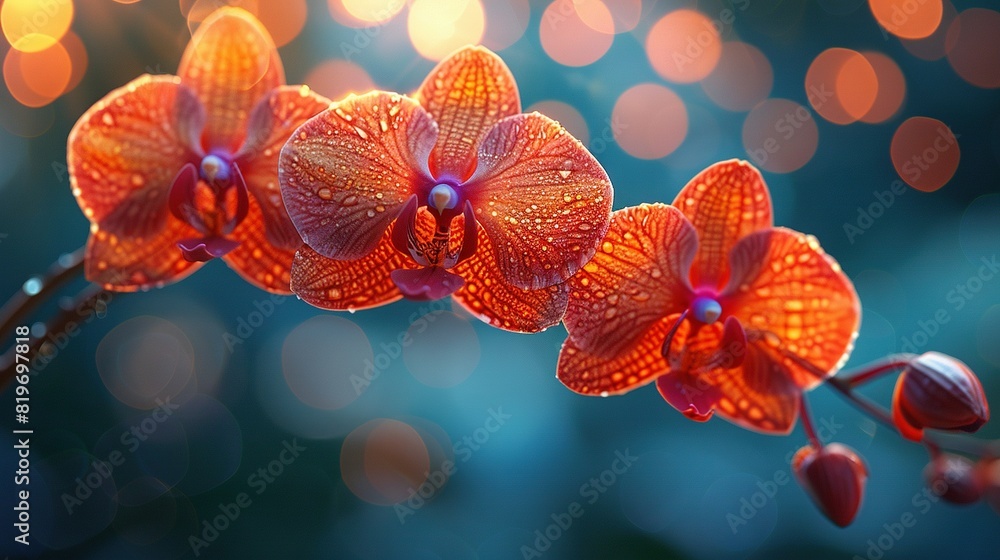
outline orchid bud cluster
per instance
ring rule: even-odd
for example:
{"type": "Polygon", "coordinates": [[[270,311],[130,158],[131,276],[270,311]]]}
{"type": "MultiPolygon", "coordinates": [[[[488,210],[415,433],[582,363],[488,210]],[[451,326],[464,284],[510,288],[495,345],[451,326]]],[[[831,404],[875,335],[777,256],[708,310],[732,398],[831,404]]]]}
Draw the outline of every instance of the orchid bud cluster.
{"type": "MultiPolygon", "coordinates": [[[[978,456],[973,460],[963,455],[942,451],[943,445],[925,431],[975,432],[989,420],[989,408],[981,382],[968,366],[955,358],[936,352],[928,352],[919,356],[908,355],[864,368],[856,373],[830,378],[827,382],[872,416],[894,427],[906,439],[925,444],[932,459],[923,471],[927,486],[944,501],[956,504],[972,504],[984,498],[1000,513],[1000,458],[986,446],[963,446],[962,451],[978,456]],[[890,413],[854,392],[854,388],[883,374],[899,370],[890,413]]],[[[792,465],[797,479],[823,514],[838,526],[845,527],[852,522],[860,508],[868,475],[867,467],[857,452],[840,443],[822,444],[808,421],[803,424],[811,443],[800,449],[793,458],[792,465]]]]}

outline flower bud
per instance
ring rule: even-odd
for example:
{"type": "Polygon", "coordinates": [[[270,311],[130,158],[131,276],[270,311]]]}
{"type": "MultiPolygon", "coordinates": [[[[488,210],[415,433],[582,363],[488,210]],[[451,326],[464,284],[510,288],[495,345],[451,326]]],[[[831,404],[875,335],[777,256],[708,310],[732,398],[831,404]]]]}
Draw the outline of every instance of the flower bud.
{"type": "Polygon", "coordinates": [[[1000,459],[983,459],[980,463],[979,468],[979,472],[983,485],[986,500],[995,511],[1000,515],[1000,459]]]}
{"type": "Polygon", "coordinates": [[[924,470],[924,476],[930,490],[946,501],[957,504],[970,504],[976,502],[982,497],[984,490],[982,479],[974,464],[964,457],[951,454],[942,454],[930,462],[924,470]]]}
{"type": "Polygon", "coordinates": [[[947,430],[977,431],[989,418],[989,408],[981,383],[973,372],[962,362],[952,357],[935,352],[927,352],[912,360],[904,369],[897,381],[893,398],[893,419],[902,436],[915,441],[922,441],[924,428],[947,430]]]}
{"type": "Polygon", "coordinates": [[[867,469],[860,457],[850,447],[834,443],[818,449],[808,446],[801,448],[793,458],[793,468],[797,479],[824,515],[840,527],[845,527],[853,521],[860,507],[868,474],[867,469]]]}

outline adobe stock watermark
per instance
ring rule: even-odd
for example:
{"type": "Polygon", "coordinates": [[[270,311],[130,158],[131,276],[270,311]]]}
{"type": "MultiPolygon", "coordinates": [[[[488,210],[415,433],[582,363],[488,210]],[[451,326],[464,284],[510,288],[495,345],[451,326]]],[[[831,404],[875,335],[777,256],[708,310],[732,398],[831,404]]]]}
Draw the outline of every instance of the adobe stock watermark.
{"type": "Polygon", "coordinates": [[[917,321],[917,329],[908,336],[900,337],[900,351],[908,353],[918,353],[941,331],[942,327],[952,320],[952,313],[960,312],[972,300],[981,292],[985,284],[995,278],[1000,271],[1000,262],[995,254],[989,257],[980,257],[981,264],[974,274],[970,275],[964,282],[957,283],[953,289],[946,293],[945,298],[946,303],[950,304],[951,311],[946,307],[940,307],[929,317],[917,321]]]}
{"type": "Polygon", "coordinates": [[[402,349],[413,344],[413,339],[410,334],[410,328],[415,328],[416,334],[421,334],[448,308],[442,300],[434,300],[411,314],[408,320],[408,327],[399,333],[392,341],[380,343],[380,351],[370,360],[364,359],[364,370],[359,374],[352,374],[349,378],[354,389],[359,396],[396,360],[402,355],[402,349]]]}
{"type": "Polygon", "coordinates": [[[61,496],[61,500],[69,515],[73,515],[76,509],[91,497],[107,480],[111,478],[115,470],[125,464],[129,456],[134,453],[158,430],[161,425],[169,420],[180,405],[170,402],[170,397],[165,400],[156,399],[157,407],[151,411],[149,415],[137,424],[122,432],[119,438],[119,442],[125,449],[128,455],[120,449],[115,449],[109,452],[105,460],[94,459],[91,464],[91,470],[86,474],[75,479],[76,485],[72,493],[64,492],[61,496]]]}
{"type": "Polygon", "coordinates": [[[851,560],[880,560],[916,525],[919,519],[918,515],[923,515],[930,511],[934,504],[938,503],[951,485],[957,482],[955,472],[947,471],[944,480],[936,479],[930,487],[926,487],[913,495],[910,502],[913,509],[903,512],[898,518],[883,524],[881,533],[875,537],[866,540],[867,548],[864,556],[855,554],[851,560]]]}
{"type": "MultiPolygon", "coordinates": [[[[241,491],[229,502],[220,502],[217,506],[218,513],[209,519],[202,519],[200,532],[188,536],[188,543],[194,556],[198,557],[226,531],[241,516],[242,512],[254,503],[249,491],[241,491]]],[[[246,486],[258,496],[264,493],[307,448],[294,439],[290,442],[286,440],[282,442],[282,448],[277,457],[248,476],[246,486]]]]}
{"type": "MultiPolygon", "coordinates": [[[[898,197],[910,190],[904,182],[895,179],[888,190],[873,190],[875,201],[863,207],[857,207],[857,214],[853,223],[847,221],[843,225],[844,231],[850,243],[854,244],[857,238],[872,228],[876,220],[883,216],[889,208],[893,206],[898,197]]],[[[955,134],[946,127],[940,127],[928,146],[901,165],[899,171],[901,176],[911,184],[917,184],[925,172],[931,169],[943,154],[955,147],[961,135],[955,134]]]]}
{"type": "Polygon", "coordinates": [[[895,36],[896,31],[905,26],[913,16],[915,16],[928,2],[928,0],[899,0],[893,3],[890,11],[888,23],[891,27],[885,27],[880,20],[875,20],[883,37],[883,41],[888,41],[892,32],[895,36]]]}
{"type": "Polygon", "coordinates": [[[15,45],[21,40],[34,34],[47,35],[46,28],[64,9],[72,9],[71,0],[39,0],[34,3],[39,8],[28,15],[21,16],[20,21],[4,22],[4,28],[11,45],[15,45]]]}
{"type": "MultiPolygon", "coordinates": [[[[776,119],[772,127],[775,134],[766,137],[755,147],[747,146],[746,152],[756,165],[764,166],[771,156],[775,155],[785,146],[789,144],[806,123],[813,120],[812,112],[804,106],[797,104],[796,110],[788,112],[776,119]]],[[[808,102],[817,112],[834,97],[834,91],[828,88],[826,83],[808,85],[806,93],[808,102]]]]}
{"type": "Polygon", "coordinates": [[[707,48],[715,42],[715,36],[724,37],[734,24],[736,20],[737,12],[745,12],[750,6],[750,0],[731,0],[731,8],[725,8],[720,11],[718,17],[705,24],[703,28],[692,34],[688,34],[685,38],[685,44],[683,52],[673,51],[670,56],[678,71],[682,71],[684,67],[690,65],[705,54],[707,48]]]}
{"type": "Polygon", "coordinates": [[[473,456],[474,452],[478,451],[489,442],[493,434],[497,433],[512,416],[503,412],[501,406],[487,410],[488,416],[480,427],[476,428],[471,434],[464,436],[453,444],[452,449],[457,461],[445,460],[438,468],[431,472],[425,473],[426,479],[417,489],[409,488],[410,496],[404,503],[398,503],[394,507],[397,517],[401,525],[406,523],[407,518],[412,516],[439,492],[452,475],[458,472],[459,465],[468,462],[473,456]]]}
{"type": "Polygon", "coordinates": [[[270,293],[267,298],[253,301],[254,310],[249,312],[245,317],[238,317],[236,326],[233,332],[228,331],[221,335],[229,353],[233,352],[236,346],[242,344],[253,335],[255,331],[263,325],[266,319],[270,318],[275,312],[278,306],[282,305],[289,297],[270,293]]]}
{"type": "Polygon", "coordinates": [[[407,0],[386,0],[382,7],[372,8],[370,14],[364,19],[374,22],[364,27],[356,29],[350,41],[341,41],[340,46],[342,57],[349,61],[364,50],[368,48],[381,33],[389,21],[407,4],[407,0]]]}
{"type": "Polygon", "coordinates": [[[552,522],[543,529],[539,529],[534,532],[535,539],[529,544],[522,545],[520,551],[524,560],[529,560],[541,557],[552,548],[553,544],[572,528],[574,521],[582,517],[586,512],[585,503],[588,507],[596,504],[609,489],[615,485],[621,476],[625,474],[639,458],[631,455],[627,447],[624,451],[616,450],[612,462],[609,467],[582,484],[579,489],[579,494],[581,501],[570,502],[564,511],[557,512],[550,515],[552,522]]]}
{"type": "MultiPolygon", "coordinates": [[[[739,508],[726,514],[725,518],[733,534],[736,535],[742,527],[748,525],[762,509],[768,505],[776,496],[781,488],[785,487],[794,477],[791,466],[795,453],[801,448],[797,446],[785,455],[784,460],[785,467],[776,470],[769,479],[757,481],[757,489],[748,495],[742,496],[739,501],[739,508]]],[[[822,418],[815,426],[818,439],[825,444],[831,441],[839,431],[843,429],[844,425],[836,422],[835,417],[822,418]]]]}

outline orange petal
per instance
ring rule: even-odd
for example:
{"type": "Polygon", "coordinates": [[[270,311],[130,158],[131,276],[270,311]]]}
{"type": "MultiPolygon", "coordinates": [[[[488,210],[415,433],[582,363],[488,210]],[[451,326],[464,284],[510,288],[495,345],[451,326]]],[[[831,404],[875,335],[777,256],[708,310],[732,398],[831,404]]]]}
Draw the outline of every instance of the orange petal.
{"type": "MultiPolygon", "coordinates": [[[[465,279],[465,285],[452,296],[476,317],[496,327],[509,331],[529,333],[538,332],[559,323],[567,309],[568,289],[565,283],[537,290],[525,290],[512,285],[502,275],[484,229],[478,227],[477,253],[455,266],[452,271],[465,279]]],[[[452,224],[454,229],[463,224],[452,224]]]]}
{"type": "Polygon", "coordinates": [[[687,277],[697,246],[697,238],[693,227],[676,208],[662,204],[644,205],[618,210],[613,214],[611,225],[599,251],[568,283],[570,287],[570,299],[565,321],[568,332],[576,345],[598,355],[607,356],[618,353],[641,337],[652,324],[670,314],[683,312],[690,294],[687,277]]]}
{"type": "Polygon", "coordinates": [[[441,179],[448,177],[458,182],[464,182],[476,168],[476,148],[489,129],[501,119],[522,112],[515,79],[501,58],[484,47],[471,46],[463,48],[442,61],[430,73],[414,96],[438,123],[441,132],[430,158],[430,169],[434,177],[441,179]]]}
{"type": "Polygon", "coordinates": [[[188,262],[177,245],[179,240],[202,236],[196,230],[169,214],[165,219],[165,226],[158,232],[149,236],[120,236],[93,226],[87,245],[85,260],[85,275],[87,280],[101,285],[107,289],[118,291],[132,291],[159,287],[182,279],[200,267],[202,263],[188,262]]]}
{"type": "Polygon", "coordinates": [[[202,144],[207,150],[219,149],[235,153],[245,137],[247,120],[253,106],[271,90],[284,83],[284,71],[274,43],[263,25],[250,13],[240,8],[223,7],[210,15],[198,28],[184,52],[178,71],[183,82],[195,91],[207,110],[208,120],[202,136],[202,144]]]}
{"type": "Polygon", "coordinates": [[[691,274],[691,284],[696,289],[703,287],[718,290],[724,286],[729,276],[728,255],[733,246],[742,238],[752,232],[772,226],[772,213],[769,193],[760,172],[746,161],[730,160],[714,164],[700,173],[683,188],[673,202],[691,221],[698,233],[699,248],[691,274]]]}
{"type": "Polygon", "coordinates": [[[572,338],[568,338],[562,347],[557,367],[557,375],[560,381],[570,389],[580,394],[605,396],[615,394],[622,394],[652,381],[657,377],[669,371],[670,366],[662,354],[661,350],[668,332],[680,316],[676,314],[669,317],[663,317],[649,327],[633,345],[614,355],[606,357],[593,354],[579,347],[572,338]]]}
{"type": "Polygon", "coordinates": [[[824,253],[815,238],[784,228],[775,228],[754,233],[741,240],[733,249],[730,261],[733,276],[722,297],[723,312],[737,316],[747,331],[748,338],[763,339],[760,347],[770,353],[773,359],[781,361],[791,373],[793,382],[799,387],[809,390],[823,380],[796,362],[796,357],[831,375],[848,359],[860,322],[860,303],[852,284],[835,261],[824,253]]]}
{"type": "Polygon", "coordinates": [[[729,369],[717,368],[697,373],[698,387],[709,387],[708,394],[714,393],[714,409],[718,415],[743,428],[764,433],[777,434],[786,434],[791,431],[797,418],[800,404],[800,392],[789,379],[789,372],[781,363],[776,361],[756,343],[746,346],[746,355],[741,366],[729,369]]]}
{"type": "Polygon", "coordinates": [[[395,249],[387,232],[373,251],[361,259],[350,261],[326,258],[307,246],[303,246],[296,254],[292,267],[291,288],[301,299],[314,306],[332,310],[357,310],[385,305],[402,298],[402,294],[390,277],[391,270],[416,268],[414,263],[395,249]]]}
{"type": "Polygon", "coordinates": [[[330,100],[311,91],[305,86],[283,86],[274,90],[255,107],[249,120],[247,139],[236,158],[249,191],[256,199],[263,213],[266,237],[269,243],[275,246],[291,250],[291,255],[301,244],[301,238],[288,216],[281,195],[278,178],[278,162],[281,149],[294,130],[307,120],[330,106],[330,100]]]}
{"type": "Polygon", "coordinates": [[[605,171],[594,157],[558,123],[537,113],[508,117],[492,128],[480,146],[478,170],[466,186],[480,224],[485,228],[497,256],[503,274],[513,285],[526,289],[537,289],[563,282],[579,270],[595,253],[610,223],[612,198],[612,185],[605,171]]]}
{"type": "MultiPolygon", "coordinates": [[[[290,294],[290,272],[296,249],[274,246],[267,237],[265,219],[257,200],[251,198],[249,202],[249,210],[245,218],[229,237],[240,243],[235,249],[223,256],[223,260],[246,280],[257,287],[275,293],[290,294]]],[[[301,240],[296,247],[301,246],[301,240]]]]}
{"type": "Polygon", "coordinates": [[[309,120],[298,129],[282,150],[278,169],[284,202],[291,219],[307,244],[325,257],[349,260],[362,258],[374,249],[419,182],[428,180],[425,162],[436,137],[437,128],[430,116],[412,99],[392,93],[375,91],[361,96],[351,96],[309,120]]]}
{"type": "Polygon", "coordinates": [[[193,145],[204,119],[198,100],[176,77],[145,75],[110,93],[88,110],[76,123],[69,135],[67,157],[71,185],[80,207],[91,222],[100,225],[104,231],[121,236],[150,236],[164,228],[168,212],[166,200],[171,185],[180,168],[190,161],[199,161],[200,157],[193,145]]]}

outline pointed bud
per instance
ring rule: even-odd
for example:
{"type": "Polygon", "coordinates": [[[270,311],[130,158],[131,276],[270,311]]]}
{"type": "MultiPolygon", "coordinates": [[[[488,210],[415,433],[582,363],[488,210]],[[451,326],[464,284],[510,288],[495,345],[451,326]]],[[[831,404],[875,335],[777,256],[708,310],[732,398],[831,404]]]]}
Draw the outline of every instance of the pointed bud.
{"type": "Polygon", "coordinates": [[[901,373],[897,381],[893,398],[893,419],[901,434],[908,439],[919,441],[923,438],[923,428],[975,432],[989,419],[989,408],[981,383],[973,372],[962,362],[952,357],[935,352],[927,352],[912,360],[901,373]]]}
{"type": "Polygon", "coordinates": [[[853,521],[860,507],[867,478],[867,469],[860,457],[850,448],[840,444],[834,443],[819,449],[809,446],[801,448],[793,458],[793,468],[797,479],[807,492],[824,515],[840,527],[845,527],[853,521]]]}
{"type": "Polygon", "coordinates": [[[951,454],[941,454],[927,465],[924,471],[924,476],[930,490],[946,501],[957,504],[970,504],[976,502],[982,497],[984,489],[980,475],[973,463],[964,457],[951,454]]]}

